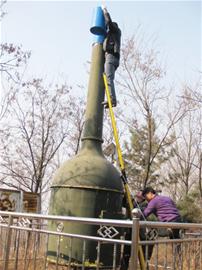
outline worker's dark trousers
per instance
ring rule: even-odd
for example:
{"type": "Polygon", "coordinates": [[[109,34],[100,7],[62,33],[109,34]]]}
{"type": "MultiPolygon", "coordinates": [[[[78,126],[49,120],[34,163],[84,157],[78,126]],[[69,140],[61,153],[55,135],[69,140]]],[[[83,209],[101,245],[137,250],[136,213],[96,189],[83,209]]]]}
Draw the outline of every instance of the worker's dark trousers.
{"type": "MultiPolygon", "coordinates": [[[[177,229],[173,229],[169,231],[169,238],[172,239],[178,239],[182,238],[180,236],[180,229],[176,228],[177,229]]],[[[182,259],[181,254],[181,245],[180,243],[176,243],[175,245],[174,243],[174,253],[177,258],[178,256],[178,260],[181,260],[182,259]]],[[[180,217],[179,217],[171,221],[168,222],[174,222],[178,223],[182,222],[180,217]]],[[[177,260],[176,261],[177,263],[177,260]]]]}
{"type": "MultiPolygon", "coordinates": [[[[131,246],[129,245],[124,245],[123,257],[122,257],[120,270],[128,270],[130,257],[131,253],[131,246]]],[[[147,251],[146,250],[146,246],[143,245],[142,248],[143,253],[144,257],[144,259],[147,259],[147,263],[149,261],[152,255],[154,245],[148,245],[147,247],[147,251]],[[147,256],[146,254],[147,253],[147,256]]],[[[139,237],[140,235],[140,240],[145,240],[147,239],[146,234],[146,229],[141,227],[139,237]]],[[[131,240],[132,235],[131,234],[131,229],[128,229],[128,230],[125,236],[125,240],[131,240]]],[[[149,269],[147,265],[146,268],[147,269],[149,269]]]]}
{"type": "MultiPolygon", "coordinates": [[[[170,239],[179,239],[180,237],[180,230],[178,229],[172,229],[169,234],[170,239]]],[[[179,217],[171,221],[168,222],[173,222],[180,223],[181,222],[181,218],[179,217]]]]}
{"type": "Polygon", "coordinates": [[[115,91],[114,82],[115,72],[119,65],[119,59],[113,55],[108,53],[105,53],[105,75],[106,73],[109,89],[110,94],[112,103],[114,105],[116,105],[116,95],[115,91]]]}

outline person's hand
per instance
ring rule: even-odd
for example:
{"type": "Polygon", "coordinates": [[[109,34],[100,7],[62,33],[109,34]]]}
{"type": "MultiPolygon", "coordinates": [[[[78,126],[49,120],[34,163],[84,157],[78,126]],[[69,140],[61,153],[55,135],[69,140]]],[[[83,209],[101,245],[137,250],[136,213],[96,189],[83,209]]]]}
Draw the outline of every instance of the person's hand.
{"type": "Polygon", "coordinates": [[[144,201],[145,199],[142,194],[142,191],[138,191],[136,195],[135,196],[137,202],[140,203],[144,201]]]}
{"type": "Polygon", "coordinates": [[[108,12],[107,11],[107,9],[105,5],[101,5],[101,7],[104,13],[108,12]]]}
{"type": "Polygon", "coordinates": [[[141,212],[139,208],[134,208],[132,211],[132,215],[135,217],[140,217],[141,216],[141,212]]]}

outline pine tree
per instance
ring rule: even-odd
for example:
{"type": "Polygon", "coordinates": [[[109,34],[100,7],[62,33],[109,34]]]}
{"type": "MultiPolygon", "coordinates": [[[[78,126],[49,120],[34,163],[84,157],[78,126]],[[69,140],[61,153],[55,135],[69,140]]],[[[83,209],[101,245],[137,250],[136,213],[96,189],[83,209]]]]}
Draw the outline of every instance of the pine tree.
{"type": "Polygon", "coordinates": [[[159,148],[160,140],[156,133],[155,121],[152,118],[151,125],[151,130],[148,129],[148,125],[141,125],[139,128],[138,125],[133,129],[130,130],[131,137],[130,138],[130,142],[125,142],[125,152],[124,156],[126,163],[126,167],[131,188],[135,190],[138,190],[145,187],[147,185],[151,185],[157,189],[162,184],[160,180],[160,171],[161,167],[168,159],[171,154],[169,150],[170,145],[172,140],[171,137],[167,139],[165,143],[159,148]]]}

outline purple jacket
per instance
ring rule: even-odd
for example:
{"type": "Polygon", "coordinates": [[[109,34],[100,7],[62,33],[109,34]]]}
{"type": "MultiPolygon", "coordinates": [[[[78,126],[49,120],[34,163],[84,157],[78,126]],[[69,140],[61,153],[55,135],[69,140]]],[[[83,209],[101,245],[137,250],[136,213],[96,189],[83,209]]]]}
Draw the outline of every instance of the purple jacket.
{"type": "Polygon", "coordinates": [[[173,200],[168,197],[159,195],[156,195],[148,204],[146,208],[145,208],[143,212],[145,216],[146,217],[153,213],[158,219],[159,221],[164,222],[168,222],[175,221],[180,218],[180,215],[173,200]]]}

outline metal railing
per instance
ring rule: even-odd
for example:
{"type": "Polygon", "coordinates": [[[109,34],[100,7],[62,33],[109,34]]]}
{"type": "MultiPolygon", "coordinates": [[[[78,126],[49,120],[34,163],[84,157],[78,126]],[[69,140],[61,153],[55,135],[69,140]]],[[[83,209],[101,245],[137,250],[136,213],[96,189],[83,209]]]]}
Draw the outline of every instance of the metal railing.
{"type": "Polygon", "coordinates": [[[130,259],[129,270],[135,270],[140,269],[138,258],[138,244],[142,247],[147,268],[151,270],[156,269],[195,270],[202,270],[202,224],[174,223],[148,222],[143,222],[136,219],[132,221],[122,220],[102,219],[71,217],[16,213],[0,211],[0,270],[51,270],[55,269],[60,270],[69,269],[108,269],[119,270],[121,261],[125,254],[125,246],[130,253],[130,259]],[[96,226],[97,230],[97,235],[82,235],[63,232],[63,223],[72,222],[79,224],[96,226]],[[78,240],[82,241],[82,261],[76,263],[70,252],[74,246],[74,242],[78,240]],[[86,247],[89,240],[96,248],[96,257],[93,263],[88,260],[86,247]],[[69,251],[68,258],[64,260],[60,251],[60,246],[65,240],[69,246],[69,251]],[[54,261],[50,259],[48,252],[50,239],[56,243],[55,257],[54,261]],[[105,253],[108,249],[112,254],[106,253],[111,259],[110,265],[106,266],[102,262],[103,249],[105,253]],[[180,239],[170,239],[173,231],[180,229],[180,239]],[[49,230],[47,225],[49,221],[54,221],[57,225],[54,230],[49,230]],[[129,232],[129,240],[126,236],[126,231],[129,232]]]}
{"type": "Polygon", "coordinates": [[[142,241],[141,240],[139,244],[145,247],[147,250],[149,246],[153,246],[153,251],[151,259],[147,254],[147,251],[145,257],[151,269],[158,269],[193,270],[202,270],[202,224],[184,223],[174,223],[152,222],[141,222],[141,228],[145,228],[148,230],[157,229],[157,234],[155,239],[150,240],[142,241]],[[179,238],[173,240],[173,231],[179,230],[179,238]]]}

